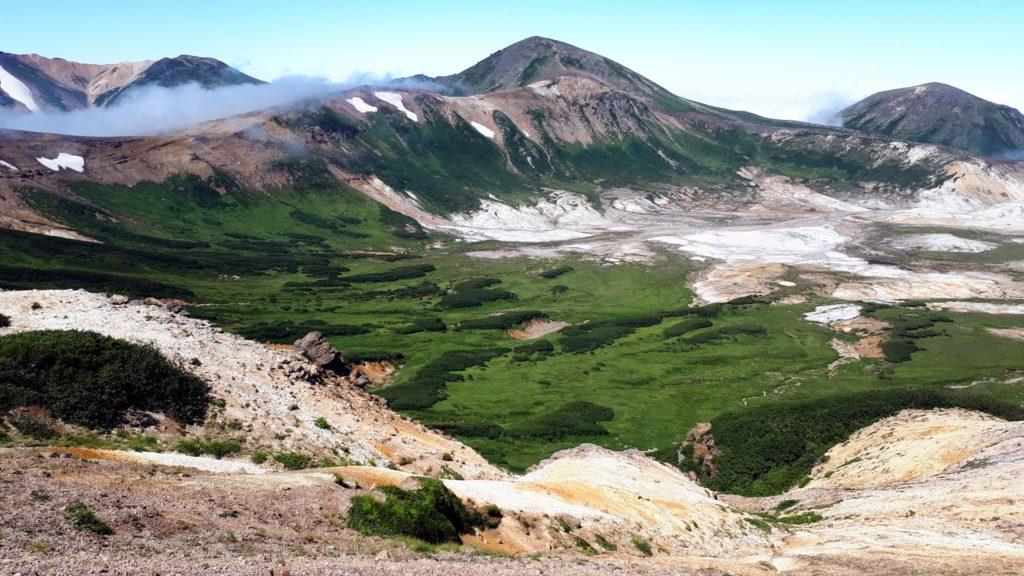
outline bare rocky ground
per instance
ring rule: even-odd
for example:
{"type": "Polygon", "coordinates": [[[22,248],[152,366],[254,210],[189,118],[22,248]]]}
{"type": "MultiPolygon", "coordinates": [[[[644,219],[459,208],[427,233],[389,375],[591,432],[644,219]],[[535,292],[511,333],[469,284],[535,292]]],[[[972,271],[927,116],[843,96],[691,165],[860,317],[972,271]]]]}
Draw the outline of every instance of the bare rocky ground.
{"type": "Polygon", "coordinates": [[[263,444],[272,430],[293,429],[279,447],[312,452],[346,448],[352,465],[292,472],[238,458],[221,460],[170,453],[143,453],[61,448],[9,448],[0,452],[0,574],[285,574],[770,574],[991,574],[1024,572],[1024,426],[961,410],[902,413],[864,429],[833,450],[807,486],[773,498],[748,499],[713,494],[675,469],[639,454],[584,446],[558,453],[517,478],[493,468],[467,446],[400,418],[347,381],[310,378],[308,365],[284,352],[222,333],[207,324],[160,308],[78,291],[0,292],[0,310],[15,322],[0,333],[47,328],[87,329],[150,344],[210,381],[214,395],[225,401],[224,414],[238,420],[246,432],[263,444]],[[463,538],[464,546],[427,551],[397,541],[359,535],[345,527],[344,518],[352,497],[381,486],[408,483],[414,474],[437,475],[446,464],[467,478],[444,483],[471,506],[497,505],[505,515],[497,528],[463,538]],[[816,512],[823,518],[810,524],[758,526],[754,513],[771,509],[783,500],[796,500],[786,513],[816,512]],[[65,509],[80,502],[115,530],[104,538],[71,526],[65,509]],[[300,424],[316,415],[326,415],[335,433],[300,424]],[[648,557],[635,542],[647,542],[652,552],[648,557]]]}

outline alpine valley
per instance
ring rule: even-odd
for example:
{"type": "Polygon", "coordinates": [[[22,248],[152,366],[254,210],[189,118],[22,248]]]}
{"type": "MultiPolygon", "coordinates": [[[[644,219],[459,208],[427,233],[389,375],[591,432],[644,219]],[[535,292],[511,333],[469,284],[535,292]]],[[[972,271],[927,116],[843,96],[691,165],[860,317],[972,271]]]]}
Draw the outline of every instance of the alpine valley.
{"type": "MultiPolygon", "coordinates": [[[[458,74],[381,81],[147,135],[98,137],[0,129],[0,485],[0,573],[68,573],[72,565],[116,573],[489,574],[1009,574],[1024,570],[1024,166],[1024,116],[1018,111],[936,83],[878,93],[841,111],[842,127],[772,119],[685,99],[615,61],[556,40],[533,36],[499,50],[458,74]]],[[[119,109],[148,89],[260,87],[263,83],[215,59],[189,56],[103,66],[0,52],[0,108],[11,117],[119,109]]]]}

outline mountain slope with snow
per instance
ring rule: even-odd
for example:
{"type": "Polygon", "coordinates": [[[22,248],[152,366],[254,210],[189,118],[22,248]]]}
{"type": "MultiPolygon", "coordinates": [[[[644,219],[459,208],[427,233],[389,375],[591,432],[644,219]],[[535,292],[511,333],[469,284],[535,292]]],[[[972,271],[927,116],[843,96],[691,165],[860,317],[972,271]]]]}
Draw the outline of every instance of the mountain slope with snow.
{"type": "Polygon", "coordinates": [[[74,62],[59,58],[47,58],[36,54],[22,55],[0,52],[0,108],[25,111],[36,113],[45,110],[65,111],[112,105],[130,91],[147,86],[173,87],[194,82],[206,88],[245,84],[263,83],[215,59],[186,55],[154,61],[124,62],[113,64],[89,64],[74,62]]]}

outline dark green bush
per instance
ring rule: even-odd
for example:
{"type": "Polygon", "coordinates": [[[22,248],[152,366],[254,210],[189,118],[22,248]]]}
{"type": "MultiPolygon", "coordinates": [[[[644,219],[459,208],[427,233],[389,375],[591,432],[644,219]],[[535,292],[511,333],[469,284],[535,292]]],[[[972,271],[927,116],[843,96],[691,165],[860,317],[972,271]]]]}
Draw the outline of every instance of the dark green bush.
{"type": "Polygon", "coordinates": [[[609,408],[586,401],[574,401],[566,404],[552,411],[532,418],[509,429],[509,433],[520,436],[552,440],[572,436],[593,436],[608,435],[607,430],[598,423],[614,419],[614,412],[609,408]]]}
{"type": "Polygon", "coordinates": [[[437,270],[432,264],[419,264],[400,267],[380,272],[360,274],[343,277],[341,280],[353,283],[367,283],[390,282],[400,280],[422,277],[428,273],[437,270]]]}
{"type": "Polygon", "coordinates": [[[461,534],[472,533],[476,527],[483,527],[487,525],[486,519],[480,514],[467,509],[458,497],[445,487],[441,481],[433,478],[419,478],[421,486],[419,490],[405,490],[395,487],[384,487],[379,489],[387,498],[382,502],[370,495],[353,496],[347,519],[347,526],[365,535],[392,536],[407,536],[435,544],[458,541],[461,534]]]}
{"type": "Polygon", "coordinates": [[[894,388],[833,395],[806,401],[787,401],[762,405],[742,411],[724,413],[712,419],[711,433],[720,452],[714,460],[719,473],[711,478],[697,470],[704,484],[715,490],[753,496],[764,496],[783,492],[799,482],[828,449],[845,440],[855,431],[904,409],[963,408],[983,411],[1004,418],[1015,420],[1024,419],[1024,407],[996,400],[986,396],[945,389],[894,388]]]}
{"type": "Polygon", "coordinates": [[[680,336],[695,330],[712,326],[712,322],[704,318],[691,318],[675,324],[664,330],[663,335],[668,338],[680,336]]]}
{"type": "Polygon", "coordinates": [[[422,368],[407,382],[386,388],[377,393],[384,398],[393,409],[425,409],[446,398],[446,382],[461,380],[462,376],[456,373],[471,367],[481,365],[496,357],[506,354],[510,350],[502,348],[446,351],[422,368]]]}
{"type": "Polygon", "coordinates": [[[98,292],[115,293],[138,297],[145,297],[190,299],[196,296],[191,290],[160,282],[102,272],[65,269],[57,269],[26,268],[0,265],[0,288],[8,288],[12,289],[67,288],[84,289],[98,292]]]}
{"type": "Polygon", "coordinates": [[[447,327],[441,318],[431,317],[415,319],[411,324],[395,329],[395,332],[399,334],[411,334],[425,332],[445,332],[447,327]]]}
{"type": "Polygon", "coordinates": [[[452,290],[455,292],[487,288],[501,283],[501,279],[490,277],[485,277],[481,278],[475,278],[461,281],[453,285],[452,290]]]}
{"type": "Polygon", "coordinates": [[[77,529],[90,532],[102,536],[114,535],[114,530],[107,524],[95,516],[95,515],[87,506],[80,504],[73,504],[66,509],[66,516],[70,524],[77,529]]]}
{"type": "Polygon", "coordinates": [[[891,339],[884,342],[881,347],[886,361],[896,363],[906,362],[911,359],[911,353],[921,350],[912,340],[904,339],[891,339]]]}
{"type": "Polygon", "coordinates": [[[569,287],[564,285],[555,285],[551,287],[551,292],[554,294],[560,294],[569,291],[569,287]]]}
{"type": "Polygon", "coordinates": [[[284,452],[274,455],[274,460],[289,470],[299,470],[308,467],[312,459],[310,456],[304,454],[292,452],[284,452]]]}
{"type": "Polygon", "coordinates": [[[504,431],[499,425],[492,423],[472,422],[466,423],[434,423],[433,426],[444,430],[446,433],[457,436],[483,438],[496,439],[500,438],[504,431]]]}
{"type": "Polygon", "coordinates": [[[536,311],[517,311],[491,315],[480,318],[464,320],[456,327],[456,330],[481,330],[492,329],[503,330],[515,327],[532,320],[547,317],[547,313],[536,311]]]}
{"type": "Polygon", "coordinates": [[[565,274],[573,270],[571,266],[564,265],[540,273],[539,276],[546,279],[553,279],[565,274]]]}
{"type": "Polygon", "coordinates": [[[0,314],[0,328],[9,327],[11,324],[11,318],[3,314],[0,314]]]}
{"type": "Polygon", "coordinates": [[[0,337],[0,412],[16,406],[43,406],[56,417],[73,424],[102,428],[117,426],[126,410],[133,409],[160,412],[183,423],[195,423],[203,421],[209,400],[207,383],[166,360],[156,349],[110,338],[93,332],[69,331],[38,331],[0,337]]]}
{"type": "Polygon", "coordinates": [[[515,300],[518,298],[516,294],[504,289],[468,289],[462,291],[446,294],[440,300],[439,305],[443,308],[463,308],[479,306],[485,303],[502,300],[515,300]]]}
{"type": "Polygon", "coordinates": [[[225,456],[241,452],[242,446],[240,442],[235,440],[224,440],[207,439],[203,440],[182,440],[177,443],[175,449],[179,452],[193,456],[211,455],[219,459],[225,456]]]}
{"type": "Polygon", "coordinates": [[[634,333],[637,328],[656,325],[662,321],[663,316],[658,314],[650,316],[635,317],[574,325],[563,330],[560,341],[563,351],[571,353],[585,353],[608,345],[621,338],[634,333]]]}
{"type": "Polygon", "coordinates": [[[369,329],[364,327],[344,324],[296,323],[287,320],[275,322],[262,322],[243,327],[239,330],[239,334],[249,339],[261,342],[290,343],[301,338],[311,331],[318,331],[327,336],[347,336],[368,333],[369,329]]]}
{"type": "Polygon", "coordinates": [[[703,344],[725,339],[733,336],[744,335],[762,335],[766,333],[765,327],[754,325],[737,325],[714,329],[705,331],[683,339],[686,342],[692,344],[703,344]]]}

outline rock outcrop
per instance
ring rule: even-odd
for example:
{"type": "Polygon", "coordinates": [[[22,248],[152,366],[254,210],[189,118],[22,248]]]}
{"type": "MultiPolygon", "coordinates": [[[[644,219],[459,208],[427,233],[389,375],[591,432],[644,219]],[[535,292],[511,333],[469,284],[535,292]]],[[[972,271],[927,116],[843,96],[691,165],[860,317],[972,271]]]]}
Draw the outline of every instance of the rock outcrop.
{"type": "MultiPolygon", "coordinates": [[[[713,461],[714,457],[720,454],[720,450],[716,447],[714,438],[710,433],[711,423],[699,423],[689,430],[677,453],[677,462],[683,469],[697,467],[704,474],[714,477],[717,473],[717,468],[713,461]]],[[[696,479],[697,473],[691,470],[688,474],[692,479],[696,479]]]]}

